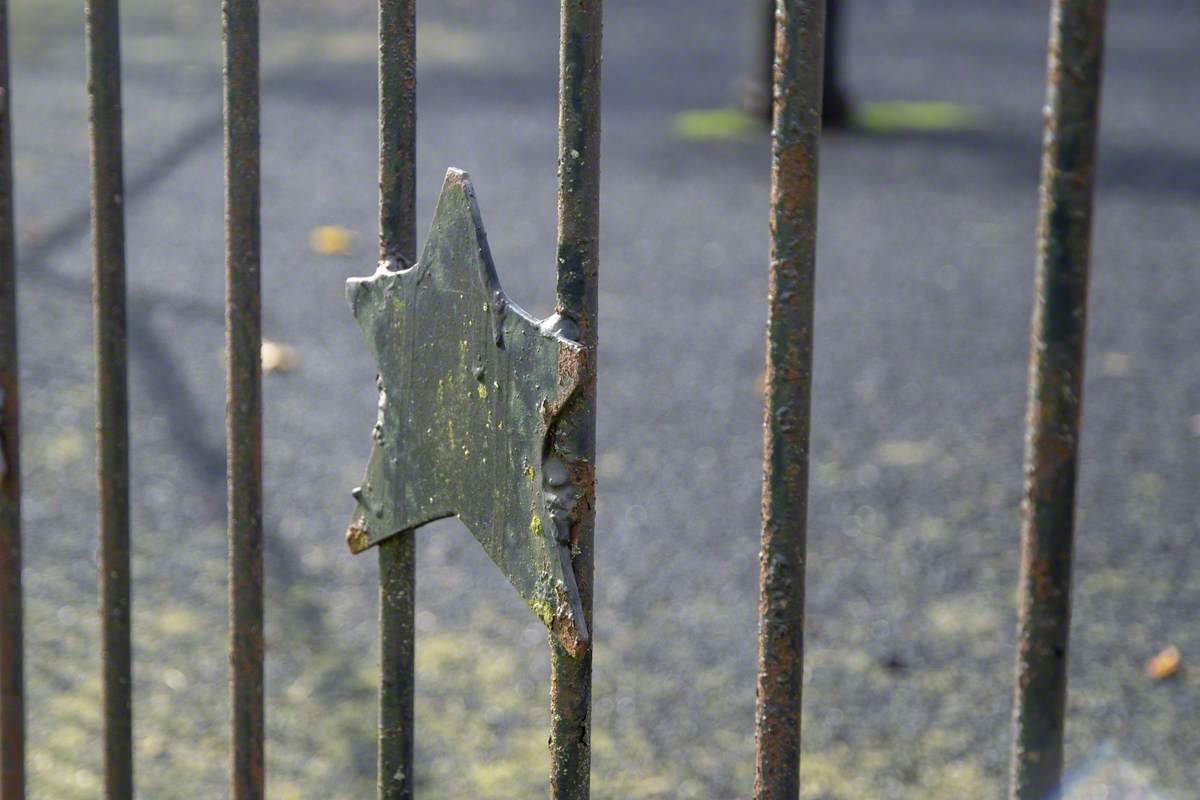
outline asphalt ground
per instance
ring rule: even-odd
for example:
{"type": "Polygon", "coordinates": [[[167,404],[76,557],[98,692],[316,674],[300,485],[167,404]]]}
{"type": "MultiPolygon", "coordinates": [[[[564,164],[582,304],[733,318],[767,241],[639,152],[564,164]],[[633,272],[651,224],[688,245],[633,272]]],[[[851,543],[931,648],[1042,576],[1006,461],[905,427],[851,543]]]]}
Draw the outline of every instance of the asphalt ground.
{"type": "MultiPolygon", "coordinates": [[[[853,0],[848,4],[846,81],[857,102],[952,102],[954,125],[931,124],[928,105],[825,138],[822,151],[803,773],[806,798],[1002,797],[1009,739],[1022,446],[1047,3],[853,0]]],[[[742,5],[707,0],[611,1],[606,5],[593,792],[597,798],[747,798],[752,770],[768,171],[767,133],[688,113],[729,107],[753,61],[757,17],[742,5]]],[[[1200,271],[1200,10],[1185,0],[1111,3],[1089,333],[1067,756],[1075,797],[1195,797],[1200,780],[1200,517],[1200,271]],[[1184,667],[1162,682],[1145,677],[1144,661],[1174,644],[1184,667]]],[[[342,538],[369,449],[375,411],[374,364],[342,298],[345,278],[372,272],[376,223],[374,30],[370,3],[274,3],[264,13],[264,316],[266,337],[296,348],[295,369],[266,376],[269,793],[274,799],[371,795],[377,649],[374,557],[349,555],[342,538]],[[326,224],[355,232],[349,255],[315,254],[309,233],[326,224]]],[[[139,794],[148,798],[223,797],[227,778],[219,15],[213,4],[129,1],[124,18],[134,489],[136,744],[139,794]]],[[[86,117],[80,8],[64,0],[13,2],[14,107],[19,235],[32,797],[70,799],[99,794],[99,689],[86,117]]],[[[473,174],[500,277],[511,296],[538,316],[553,307],[557,11],[553,2],[422,2],[419,89],[419,228],[424,231],[447,166],[473,174]]],[[[462,526],[443,522],[419,533],[418,777],[423,797],[532,798],[545,793],[548,678],[544,632],[462,526]]]]}

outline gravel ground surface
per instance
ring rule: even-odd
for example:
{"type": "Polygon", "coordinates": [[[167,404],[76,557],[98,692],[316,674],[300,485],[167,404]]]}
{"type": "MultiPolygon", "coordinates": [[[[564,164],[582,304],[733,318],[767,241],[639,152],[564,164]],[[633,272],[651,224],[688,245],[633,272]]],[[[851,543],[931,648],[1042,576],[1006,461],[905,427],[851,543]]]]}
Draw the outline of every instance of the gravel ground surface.
{"type": "MultiPolygon", "coordinates": [[[[1047,8],[1043,1],[850,0],[847,83],[858,101],[948,101],[971,110],[958,130],[862,130],[826,136],[822,167],[804,768],[806,798],[999,798],[1003,792],[1011,701],[1021,455],[1047,8]]],[[[609,1],[606,27],[594,787],[597,798],[747,798],[752,776],[761,394],[766,288],[768,137],[757,129],[719,138],[680,136],[680,113],[728,106],[752,61],[756,18],[741,5],[711,0],[609,1]]],[[[1200,626],[1200,348],[1200,9],[1186,0],[1112,3],[1097,210],[1067,754],[1077,797],[1194,797],[1200,774],[1200,626]],[[1171,644],[1184,654],[1182,671],[1158,683],[1143,675],[1143,662],[1171,644]]],[[[376,645],[374,557],[348,555],[342,539],[375,417],[374,365],[341,295],[345,277],[372,272],[376,222],[374,37],[370,3],[271,2],[264,17],[264,312],[266,337],[296,348],[296,369],[266,376],[270,794],[274,799],[371,796],[376,645]],[[349,255],[321,256],[310,247],[311,230],[341,224],[357,235],[349,255]]],[[[135,528],[136,726],[139,792],[145,798],[223,797],[226,738],[219,18],[212,3],[129,1],[125,12],[126,95],[135,528]]],[[[21,275],[32,796],[67,800],[98,795],[98,680],[86,119],[79,3],[62,0],[15,0],[12,26],[21,275]]],[[[421,3],[419,226],[424,231],[446,166],[472,172],[501,278],[512,297],[539,316],[553,306],[557,10],[548,0],[421,3]]],[[[461,525],[443,522],[420,532],[418,759],[423,797],[532,798],[544,794],[548,680],[544,633],[461,525]]]]}

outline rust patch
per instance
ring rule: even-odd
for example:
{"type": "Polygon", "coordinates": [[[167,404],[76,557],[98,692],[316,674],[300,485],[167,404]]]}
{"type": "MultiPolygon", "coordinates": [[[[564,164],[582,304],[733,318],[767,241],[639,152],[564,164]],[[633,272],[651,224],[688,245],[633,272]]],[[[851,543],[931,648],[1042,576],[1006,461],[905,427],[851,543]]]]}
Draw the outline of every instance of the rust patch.
{"type": "MultiPolygon", "coordinates": [[[[815,188],[816,179],[813,166],[813,159],[810,146],[805,142],[796,142],[780,149],[776,157],[776,185],[787,187],[787,191],[777,193],[780,207],[790,219],[794,219],[809,207],[815,188]]],[[[789,300],[796,301],[794,294],[789,300]]]]}
{"type": "Polygon", "coordinates": [[[347,544],[350,550],[353,554],[358,554],[370,548],[372,544],[371,537],[360,521],[356,519],[348,528],[346,535],[347,544]]]}

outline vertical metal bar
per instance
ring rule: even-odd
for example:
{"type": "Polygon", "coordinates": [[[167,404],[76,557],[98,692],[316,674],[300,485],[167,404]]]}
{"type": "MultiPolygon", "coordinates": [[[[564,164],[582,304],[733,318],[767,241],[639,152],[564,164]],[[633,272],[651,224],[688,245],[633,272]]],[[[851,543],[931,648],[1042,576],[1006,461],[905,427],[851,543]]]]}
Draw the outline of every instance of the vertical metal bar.
{"type": "Polygon", "coordinates": [[[807,509],[814,288],[818,193],[818,152],[821,124],[825,2],[821,0],[778,0],[776,11],[771,209],[770,214],[771,241],[764,433],[763,523],[760,556],[759,647],[756,714],[756,760],[755,797],[759,800],[793,800],[798,797],[802,695],[807,509]]]}
{"type": "Polygon", "coordinates": [[[96,343],[101,615],[103,658],[104,725],[104,795],[111,800],[133,797],[132,698],[130,604],[130,548],[125,246],[119,0],[89,0],[85,3],[92,166],[91,210],[93,239],[93,295],[96,343]]]}
{"type": "MultiPolygon", "coordinates": [[[[380,260],[390,261],[394,268],[412,265],[417,257],[416,210],[416,0],[379,0],[379,110],[380,260]]],[[[381,800],[412,800],[414,783],[414,762],[415,536],[410,530],[388,539],[379,546],[381,677],[379,701],[378,796],[381,800]]]]}
{"type": "Polygon", "coordinates": [[[1038,244],[1038,260],[1032,330],[1026,445],[1025,477],[1011,796],[1023,800],[1042,800],[1056,793],[1061,781],[1079,425],[1081,410],[1094,169],[1099,108],[1106,3],[1102,0],[1055,0],[1052,8],[1038,244]]]}
{"type": "MultiPolygon", "coordinates": [[[[598,339],[599,204],[601,113],[602,0],[561,0],[558,175],[557,314],[577,328],[579,341],[594,352],[598,339]]],[[[584,800],[590,796],[590,731],[592,650],[574,658],[551,634],[551,796],[557,800],[584,800]]],[[[564,461],[576,465],[584,493],[571,534],[573,569],[588,630],[595,636],[592,614],[593,592],[594,483],[596,386],[594,382],[582,389],[579,400],[563,415],[553,444],[564,461]]]]}
{"type": "Polygon", "coordinates": [[[11,102],[6,0],[0,0],[0,610],[0,715],[0,800],[23,800],[25,789],[25,730],[23,666],[23,620],[20,488],[19,396],[15,241],[10,112],[11,102]]]}
{"type": "Polygon", "coordinates": [[[260,293],[261,244],[260,240],[259,21],[257,0],[223,0],[224,35],[226,236],[227,449],[231,652],[232,751],[231,794],[236,800],[260,800],[264,795],[264,695],[261,352],[260,293]]]}
{"type": "Polygon", "coordinates": [[[413,762],[414,758],[415,556],[414,532],[405,532],[381,543],[379,557],[380,579],[381,680],[379,697],[378,794],[379,800],[412,800],[414,788],[413,762]]]}

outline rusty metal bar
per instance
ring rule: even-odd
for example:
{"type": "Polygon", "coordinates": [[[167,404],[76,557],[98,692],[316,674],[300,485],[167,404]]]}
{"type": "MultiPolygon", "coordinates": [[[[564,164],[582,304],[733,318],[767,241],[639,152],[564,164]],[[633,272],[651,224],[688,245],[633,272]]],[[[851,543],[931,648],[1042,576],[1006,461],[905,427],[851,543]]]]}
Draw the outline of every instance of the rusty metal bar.
{"type": "Polygon", "coordinates": [[[104,731],[104,795],[111,800],[124,800],[133,796],[131,621],[127,342],[125,276],[125,239],[119,11],[119,0],[88,0],[85,4],[92,167],[91,208],[93,243],[93,298],[96,335],[97,414],[100,553],[99,573],[103,659],[104,731]]]}
{"type": "MultiPolygon", "coordinates": [[[[415,263],[417,256],[416,209],[416,0],[379,0],[379,116],[380,260],[391,262],[397,268],[415,263]]],[[[415,575],[415,533],[408,530],[383,542],[379,548],[381,661],[377,785],[379,800],[412,800],[414,788],[415,575]]]]}
{"type": "MultiPolygon", "coordinates": [[[[594,351],[597,345],[599,242],[599,204],[601,109],[602,0],[561,0],[558,175],[557,314],[587,348],[594,351]]],[[[558,800],[583,800],[590,796],[592,649],[573,657],[551,633],[551,795],[558,800]]],[[[596,386],[594,381],[581,389],[577,401],[564,413],[551,442],[559,457],[568,464],[582,493],[570,534],[573,570],[590,640],[595,641],[592,613],[593,587],[595,487],[594,483],[596,386]]]]}
{"type": "Polygon", "coordinates": [[[259,12],[257,0],[223,0],[224,37],[226,236],[227,455],[230,595],[232,738],[231,796],[237,800],[260,800],[264,795],[264,681],[262,483],[260,159],[259,60],[259,12]]]}
{"type": "Polygon", "coordinates": [[[1106,4],[1104,0],[1056,0],[1052,6],[1043,155],[1037,268],[1032,331],[1026,447],[1017,661],[1010,794],[1020,800],[1042,800],[1058,792],[1062,770],[1072,563],[1079,427],[1081,412],[1092,208],[1106,4]]]}
{"type": "Polygon", "coordinates": [[[11,101],[6,0],[0,0],[0,610],[0,715],[0,800],[22,800],[25,796],[25,742],[22,568],[21,547],[19,397],[15,238],[10,114],[11,101]]]}
{"type": "Polygon", "coordinates": [[[759,647],[756,716],[756,762],[755,793],[757,800],[794,800],[799,794],[808,477],[815,257],[817,225],[819,144],[821,125],[825,1],[821,0],[779,0],[776,13],[771,209],[771,252],[764,431],[763,523],[760,556],[759,647]]]}

